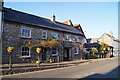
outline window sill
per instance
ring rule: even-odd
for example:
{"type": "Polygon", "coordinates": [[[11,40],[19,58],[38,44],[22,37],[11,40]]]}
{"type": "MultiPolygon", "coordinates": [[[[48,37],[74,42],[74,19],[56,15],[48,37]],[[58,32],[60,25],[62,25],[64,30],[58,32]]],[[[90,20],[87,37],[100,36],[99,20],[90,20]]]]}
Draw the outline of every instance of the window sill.
{"type": "Polygon", "coordinates": [[[67,42],[71,42],[72,44],[73,41],[64,40],[67,42]]]}
{"type": "Polygon", "coordinates": [[[75,55],[78,55],[80,53],[75,53],[75,55]]]}
{"type": "Polygon", "coordinates": [[[30,58],[32,57],[30,56],[20,56],[19,58],[23,59],[30,58]]]}
{"type": "Polygon", "coordinates": [[[30,39],[32,38],[26,37],[20,37],[23,39],[30,39]]]}
{"type": "Polygon", "coordinates": [[[51,56],[56,57],[59,56],[57,55],[59,54],[55,54],[51,56]]]}
{"type": "Polygon", "coordinates": [[[46,40],[48,38],[42,38],[42,40],[46,40]]]}
{"type": "Polygon", "coordinates": [[[79,41],[75,41],[75,43],[81,43],[79,41]]]}

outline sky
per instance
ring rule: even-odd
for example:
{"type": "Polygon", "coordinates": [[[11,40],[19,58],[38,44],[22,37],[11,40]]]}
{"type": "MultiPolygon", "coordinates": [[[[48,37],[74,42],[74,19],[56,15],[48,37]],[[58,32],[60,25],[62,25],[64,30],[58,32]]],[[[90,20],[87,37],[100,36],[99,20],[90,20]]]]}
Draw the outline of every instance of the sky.
{"type": "Polygon", "coordinates": [[[4,5],[5,7],[10,8],[24,12],[32,14],[43,17],[50,19],[50,15],[51,17],[52,13],[54,13],[56,17],[56,21],[62,22],[61,21],[71,20],[73,24],[81,24],[81,28],[82,27],[85,34],[87,38],[97,38],[101,37],[103,33],[108,33],[113,32],[113,36],[117,38],[118,38],[118,2],[5,2],[4,5]]]}

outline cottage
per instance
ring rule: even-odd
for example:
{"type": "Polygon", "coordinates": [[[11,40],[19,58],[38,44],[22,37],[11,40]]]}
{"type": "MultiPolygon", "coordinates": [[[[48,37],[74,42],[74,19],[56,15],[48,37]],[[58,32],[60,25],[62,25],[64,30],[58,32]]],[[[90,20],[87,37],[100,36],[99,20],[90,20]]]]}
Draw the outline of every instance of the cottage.
{"type": "Polygon", "coordinates": [[[40,57],[41,62],[47,62],[50,60],[52,60],[54,62],[59,62],[67,60],[76,60],[81,59],[84,57],[83,48],[84,39],[85,35],[80,31],[75,28],[74,27],[74,26],[66,24],[56,21],[56,16],[53,14],[50,19],[45,18],[19,11],[11,9],[12,8],[3,8],[2,16],[3,18],[2,23],[3,27],[1,32],[2,34],[2,63],[8,63],[10,54],[12,57],[12,63],[20,63],[33,62],[37,61],[38,55],[35,49],[35,48],[39,47],[42,49],[39,57],[40,57]],[[49,45],[44,42],[51,41],[53,40],[57,41],[57,45],[50,47],[49,46],[51,45],[49,45]],[[14,51],[12,53],[8,53],[7,48],[9,47],[14,47],[14,51]],[[40,44],[40,42],[45,46],[41,46],[27,47],[26,44],[30,46],[40,44]]]}
{"type": "Polygon", "coordinates": [[[103,43],[109,46],[108,47],[107,49],[103,48],[106,49],[103,51],[107,51],[107,53],[106,57],[114,56],[118,56],[118,55],[120,52],[119,46],[120,42],[120,40],[116,39],[118,38],[113,37],[113,33],[111,31],[110,34],[105,33],[99,38],[93,38],[87,39],[88,44],[87,42],[85,45],[85,47],[89,49],[96,48],[98,50],[99,49],[101,44],[103,43]]]}
{"type": "Polygon", "coordinates": [[[118,55],[120,52],[119,46],[120,42],[120,40],[118,40],[118,39],[114,37],[112,32],[109,33],[111,34],[108,34],[104,33],[98,40],[99,43],[104,42],[104,43],[109,45],[110,49],[110,51],[111,53],[110,52],[111,56],[117,56],[118,56],[118,55]]]}

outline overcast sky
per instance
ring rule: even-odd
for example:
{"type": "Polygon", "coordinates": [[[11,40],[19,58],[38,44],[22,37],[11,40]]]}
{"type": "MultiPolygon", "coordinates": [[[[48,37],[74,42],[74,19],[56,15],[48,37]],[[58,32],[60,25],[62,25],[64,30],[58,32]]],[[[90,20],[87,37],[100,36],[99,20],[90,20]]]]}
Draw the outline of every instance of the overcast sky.
{"type": "Polygon", "coordinates": [[[98,38],[104,33],[110,33],[108,32],[112,31],[114,36],[117,38],[118,36],[118,2],[7,2],[3,5],[6,7],[21,11],[29,13],[43,17],[50,19],[50,17],[52,14],[53,13],[55,14],[56,18],[57,21],[61,21],[72,20],[73,24],[81,24],[82,27],[85,32],[87,38],[98,38]]]}

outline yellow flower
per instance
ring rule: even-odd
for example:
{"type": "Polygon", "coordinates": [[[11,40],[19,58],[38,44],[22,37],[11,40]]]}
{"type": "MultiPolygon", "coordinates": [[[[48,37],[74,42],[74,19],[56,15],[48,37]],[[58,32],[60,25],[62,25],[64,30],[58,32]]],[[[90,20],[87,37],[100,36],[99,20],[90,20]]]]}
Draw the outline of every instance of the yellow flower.
{"type": "Polygon", "coordinates": [[[40,53],[42,49],[40,48],[36,48],[36,52],[39,53],[40,53]]]}
{"type": "Polygon", "coordinates": [[[13,47],[8,47],[7,50],[9,52],[13,52],[11,51],[15,48],[13,47]]]}

